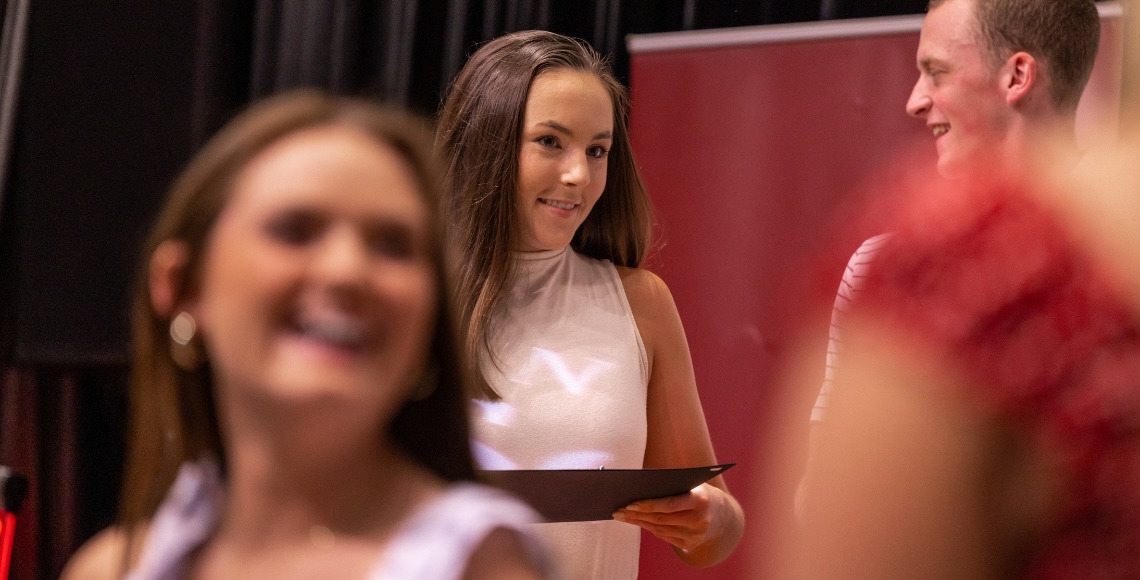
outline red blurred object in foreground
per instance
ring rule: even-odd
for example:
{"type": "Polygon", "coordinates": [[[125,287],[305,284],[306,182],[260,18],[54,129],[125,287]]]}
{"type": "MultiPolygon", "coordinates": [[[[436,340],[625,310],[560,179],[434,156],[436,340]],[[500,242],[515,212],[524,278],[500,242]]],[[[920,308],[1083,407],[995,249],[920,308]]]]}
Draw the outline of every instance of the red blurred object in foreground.
{"type": "Polygon", "coordinates": [[[15,530],[16,519],[14,514],[6,511],[0,510],[0,580],[5,580],[8,578],[15,530]]]}

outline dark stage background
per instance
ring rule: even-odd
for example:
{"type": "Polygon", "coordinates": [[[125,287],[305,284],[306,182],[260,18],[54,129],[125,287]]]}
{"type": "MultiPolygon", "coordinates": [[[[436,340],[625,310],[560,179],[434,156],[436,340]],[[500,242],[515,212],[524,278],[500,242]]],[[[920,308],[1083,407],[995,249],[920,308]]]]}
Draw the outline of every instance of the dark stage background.
{"type": "Polygon", "coordinates": [[[88,537],[114,520],[124,444],[128,298],[142,238],[168,184],[196,146],[252,99],[306,84],[396,102],[425,115],[434,113],[445,85],[477,44],[511,30],[545,28],[584,38],[613,57],[618,76],[628,83],[627,34],[922,12],[925,0],[664,0],[653,2],[626,0],[375,0],[200,0],[193,2],[10,0],[0,4],[5,10],[4,71],[13,73],[3,104],[15,113],[9,126],[0,211],[0,461],[31,478],[31,493],[19,515],[12,579],[56,578],[68,556],[88,537]]]}

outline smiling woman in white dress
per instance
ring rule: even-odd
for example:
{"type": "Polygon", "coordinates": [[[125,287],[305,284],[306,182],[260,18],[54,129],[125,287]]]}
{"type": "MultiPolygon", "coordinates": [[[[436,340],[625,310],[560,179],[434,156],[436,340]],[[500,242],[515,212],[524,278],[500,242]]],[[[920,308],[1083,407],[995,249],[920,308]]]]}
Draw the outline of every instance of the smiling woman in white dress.
{"type": "MultiPolygon", "coordinates": [[[[441,112],[435,139],[447,166],[446,215],[453,244],[461,256],[458,297],[468,352],[482,387],[474,393],[477,456],[484,467],[529,469],[689,467],[716,463],[697,391],[691,359],[678,312],[663,280],[639,267],[650,245],[651,208],[631,151],[627,127],[628,97],[604,60],[585,43],[550,32],[526,31],[494,39],[475,52],[455,79],[441,112]]],[[[540,524],[540,528],[573,579],[625,579],[637,576],[640,526],[673,545],[680,558],[692,566],[710,566],[728,557],[743,533],[742,511],[720,476],[682,496],[636,503],[614,513],[614,521],[540,524]]]]}

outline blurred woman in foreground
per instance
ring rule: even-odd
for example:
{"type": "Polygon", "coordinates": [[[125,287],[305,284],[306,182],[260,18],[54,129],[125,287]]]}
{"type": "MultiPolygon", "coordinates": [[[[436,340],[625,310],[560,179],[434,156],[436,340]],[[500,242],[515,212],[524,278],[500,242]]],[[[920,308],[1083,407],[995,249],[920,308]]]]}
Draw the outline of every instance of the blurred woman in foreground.
{"type": "Polygon", "coordinates": [[[131,444],[120,524],[94,538],[74,557],[63,576],[74,578],[536,578],[545,577],[545,554],[523,528],[535,515],[516,501],[475,483],[469,448],[463,368],[454,337],[443,247],[437,219],[437,181],[426,132],[419,122],[364,102],[308,92],[273,98],[236,119],[200,152],[176,182],[147,244],[134,314],[134,372],[131,397],[131,444]]]}

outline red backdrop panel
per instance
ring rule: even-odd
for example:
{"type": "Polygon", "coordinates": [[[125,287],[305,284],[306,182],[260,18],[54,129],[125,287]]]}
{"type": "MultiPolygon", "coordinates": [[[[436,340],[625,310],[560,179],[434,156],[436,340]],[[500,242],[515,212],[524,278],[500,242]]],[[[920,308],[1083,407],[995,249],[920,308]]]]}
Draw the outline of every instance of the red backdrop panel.
{"type": "MultiPolygon", "coordinates": [[[[837,239],[832,215],[857,185],[902,151],[920,163],[934,163],[933,139],[920,121],[907,116],[903,108],[917,75],[914,59],[921,16],[631,37],[632,136],[636,152],[660,218],[663,244],[648,263],[671,287],[687,331],[704,408],[719,460],[739,463],[725,478],[752,517],[764,517],[755,510],[761,473],[765,470],[764,425],[775,399],[774,379],[794,331],[803,328],[797,296],[787,290],[801,285],[819,239],[837,239]]],[[[764,543],[754,520],[740,549],[725,563],[708,570],[688,570],[661,541],[646,535],[642,546],[641,575],[646,579],[755,578],[754,547],[764,543]]],[[[1078,116],[1083,127],[1106,120],[1114,127],[1120,82],[1119,13],[1108,12],[1100,60],[1078,116]]],[[[818,282],[836,288],[846,257],[837,254],[829,278],[818,282]]],[[[819,364],[822,378],[826,322],[814,330],[820,338],[819,364]]],[[[805,426],[811,401],[805,401],[805,426]]]]}

